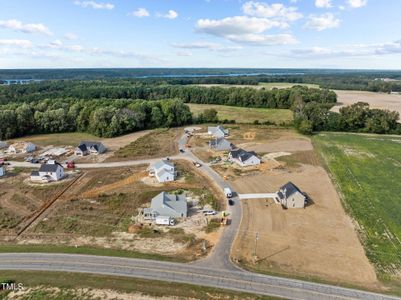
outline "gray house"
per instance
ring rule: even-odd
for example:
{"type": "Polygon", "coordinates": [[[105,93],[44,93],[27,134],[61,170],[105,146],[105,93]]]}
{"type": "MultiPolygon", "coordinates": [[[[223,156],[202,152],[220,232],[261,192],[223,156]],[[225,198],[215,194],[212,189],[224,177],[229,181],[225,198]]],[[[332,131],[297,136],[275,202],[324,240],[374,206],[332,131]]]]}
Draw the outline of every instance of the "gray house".
{"type": "Polygon", "coordinates": [[[158,216],[170,217],[175,218],[184,218],[188,216],[188,212],[187,201],[185,195],[180,195],[170,194],[163,192],[155,196],[151,201],[151,208],[145,208],[143,212],[144,216],[144,219],[150,220],[154,220],[158,216]]]}
{"type": "Polygon", "coordinates": [[[229,151],[232,149],[233,145],[228,141],[224,138],[217,138],[209,142],[209,146],[212,150],[217,151],[229,151]]]}
{"type": "Polygon", "coordinates": [[[2,141],[0,141],[0,149],[8,148],[9,146],[6,142],[2,141]]]}
{"type": "Polygon", "coordinates": [[[84,156],[90,154],[95,154],[95,155],[104,153],[106,151],[106,147],[100,142],[84,141],[83,140],[75,150],[75,154],[79,156],[84,156]]]}
{"type": "Polygon", "coordinates": [[[239,148],[234,150],[230,151],[229,156],[229,160],[237,164],[242,167],[258,165],[262,162],[261,161],[258,157],[256,153],[252,151],[249,151],[249,152],[239,148]]]}
{"type": "Polygon", "coordinates": [[[211,135],[216,138],[220,138],[225,137],[229,135],[229,131],[225,129],[220,125],[216,127],[208,127],[208,134],[211,135]]]}
{"type": "Polygon", "coordinates": [[[302,193],[300,189],[291,182],[286,183],[288,184],[283,185],[277,193],[278,201],[286,208],[304,208],[307,203],[307,198],[304,193],[302,193]]]}

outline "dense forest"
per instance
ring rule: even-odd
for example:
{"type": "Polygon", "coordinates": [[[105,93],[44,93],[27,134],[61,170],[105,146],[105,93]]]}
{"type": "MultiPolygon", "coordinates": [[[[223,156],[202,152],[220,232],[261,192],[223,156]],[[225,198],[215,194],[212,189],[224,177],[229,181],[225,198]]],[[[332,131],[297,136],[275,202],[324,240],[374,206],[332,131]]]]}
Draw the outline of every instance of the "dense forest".
{"type": "Polygon", "coordinates": [[[91,133],[101,137],[112,137],[135,131],[151,128],[180,126],[185,124],[215,121],[217,116],[207,111],[195,120],[185,103],[216,104],[247,107],[292,109],[294,113],[294,125],[299,131],[307,134],[321,130],[384,133],[401,133],[401,127],[397,122],[399,113],[382,110],[371,109],[365,104],[357,104],[347,108],[342,108],[339,114],[329,111],[337,101],[336,93],[327,89],[320,89],[297,86],[286,89],[275,89],[271,90],[248,88],[201,87],[187,84],[180,85],[123,79],[83,81],[79,80],[55,80],[23,85],[0,86],[0,139],[8,139],[29,134],[53,133],[78,131],[91,133]]]}
{"type": "Polygon", "coordinates": [[[48,70],[44,69],[40,70],[0,70],[0,84],[6,80],[19,79],[54,80],[113,80],[122,79],[129,80],[132,84],[139,83],[144,83],[160,85],[165,84],[187,85],[192,84],[224,84],[255,85],[261,82],[278,82],[305,83],[316,84],[323,88],[330,89],[357,90],[362,90],[376,92],[401,92],[401,71],[377,70],[341,70],[319,69],[195,69],[191,68],[185,69],[167,69],[163,68],[147,69],[142,69],[56,69],[48,70]]]}

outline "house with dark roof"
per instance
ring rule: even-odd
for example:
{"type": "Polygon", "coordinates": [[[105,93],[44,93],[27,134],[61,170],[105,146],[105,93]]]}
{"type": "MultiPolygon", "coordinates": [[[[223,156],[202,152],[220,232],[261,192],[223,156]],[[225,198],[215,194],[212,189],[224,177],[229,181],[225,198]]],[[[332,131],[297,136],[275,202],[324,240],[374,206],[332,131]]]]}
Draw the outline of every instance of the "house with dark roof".
{"type": "Polygon", "coordinates": [[[215,151],[228,151],[232,150],[233,146],[229,141],[222,137],[223,138],[217,138],[209,142],[209,148],[215,151]]]}
{"type": "Polygon", "coordinates": [[[144,219],[151,220],[155,220],[159,216],[175,218],[186,218],[188,215],[188,209],[187,200],[185,195],[181,195],[171,194],[163,192],[156,196],[151,200],[151,204],[150,208],[145,208],[143,212],[144,219]]]}
{"type": "Polygon", "coordinates": [[[83,156],[91,154],[93,154],[95,155],[104,153],[107,150],[105,146],[100,142],[86,141],[82,141],[79,145],[75,150],[75,155],[79,156],[83,156]]]}
{"type": "Polygon", "coordinates": [[[249,166],[259,165],[261,162],[260,158],[259,158],[255,152],[251,151],[249,151],[249,152],[239,148],[234,150],[230,151],[228,159],[242,167],[249,166]]]}
{"type": "Polygon", "coordinates": [[[277,193],[277,198],[276,200],[281,203],[282,206],[286,208],[304,208],[307,203],[307,198],[303,192],[294,184],[292,182],[288,182],[288,183],[282,186],[277,193]]]}
{"type": "Polygon", "coordinates": [[[38,171],[34,171],[32,172],[30,177],[31,181],[38,182],[45,182],[58,181],[64,178],[64,169],[61,164],[55,161],[48,161],[48,163],[44,164],[43,163],[38,171]]]}
{"type": "Polygon", "coordinates": [[[218,138],[227,137],[229,135],[229,131],[223,128],[224,127],[220,125],[216,127],[208,127],[208,134],[214,136],[212,137],[218,138]]]}

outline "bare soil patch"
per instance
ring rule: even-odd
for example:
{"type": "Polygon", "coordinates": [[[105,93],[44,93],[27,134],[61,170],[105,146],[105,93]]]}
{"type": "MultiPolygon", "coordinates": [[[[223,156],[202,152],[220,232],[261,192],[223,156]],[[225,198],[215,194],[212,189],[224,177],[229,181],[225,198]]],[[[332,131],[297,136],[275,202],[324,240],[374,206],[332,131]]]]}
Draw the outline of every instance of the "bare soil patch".
{"type": "Polygon", "coordinates": [[[392,111],[398,111],[401,115],[401,95],[369,92],[359,91],[349,91],[335,90],[338,98],[338,104],[331,109],[338,112],[340,108],[344,106],[348,106],[358,102],[365,102],[369,103],[371,108],[388,109],[392,111]]]}
{"type": "MultiPolygon", "coordinates": [[[[312,204],[304,209],[291,209],[285,210],[271,200],[243,200],[243,217],[238,237],[235,242],[233,253],[233,258],[247,268],[262,272],[283,274],[291,276],[310,277],[337,283],[355,284],[371,288],[380,288],[373,266],[369,262],[359,241],[353,221],[346,214],[341,204],[340,199],[326,171],[321,167],[314,151],[308,150],[295,152],[291,155],[276,158],[283,163],[284,167],[235,178],[233,182],[234,187],[238,193],[269,193],[277,191],[280,186],[290,181],[294,183],[311,198],[312,204]],[[259,237],[255,255],[255,238],[257,233],[259,237]]],[[[291,139],[286,136],[287,142],[280,145],[279,141],[273,144],[276,151],[292,152],[286,148],[291,139]]],[[[301,139],[301,143],[309,150],[312,146],[310,141],[301,139]]],[[[299,140],[296,136],[294,142],[299,140]]]]}

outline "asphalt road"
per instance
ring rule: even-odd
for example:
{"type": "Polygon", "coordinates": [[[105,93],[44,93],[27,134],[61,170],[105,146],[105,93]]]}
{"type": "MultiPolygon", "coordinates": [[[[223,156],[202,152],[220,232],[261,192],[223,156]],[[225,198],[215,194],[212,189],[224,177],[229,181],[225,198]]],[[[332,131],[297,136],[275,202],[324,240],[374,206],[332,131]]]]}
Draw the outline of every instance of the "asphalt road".
{"type": "MultiPolygon", "coordinates": [[[[253,273],[241,269],[232,263],[230,259],[231,248],[240,225],[242,213],[239,197],[232,198],[234,205],[227,207],[231,217],[231,224],[226,227],[218,243],[207,258],[189,264],[185,264],[138,259],[84,255],[39,253],[0,253],[0,270],[25,270],[75,272],[129,277],[185,283],[279,297],[291,299],[344,299],[401,300],[400,298],[328,285],[253,273]]],[[[201,162],[202,166],[199,169],[212,179],[222,190],[230,185],[226,182],[207,164],[198,159],[191,151],[185,150],[185,152],[169,158],[201,162]]],[[[84,164],[78,164],[76,168],[105,168],[129,166],[152,163],[159,159],[106,163],[84,164]]],[[[12,162],[12,166],[27,167],[38,167],[38,165],[22,162],[12,162]]],[[[179,149],[184,149],[187,137],[183,135],[179,141],[179,149]]]]}
{"type": "Polygon", "coordinates": [[[204,267],[192,265],[151,260],[85,255],[54,254],[42,253],[1,253],[0,258],[0,269],[5,270],[57,271],[86,273],[139,278],[192,284],[252,293],[275,296],[291,299],[306,299],[310,300],[335,299],[341,299],[394,300],[399,298],[327,285],[262,275],[243,271],[221,270],[214,266],[204,267]]]}

